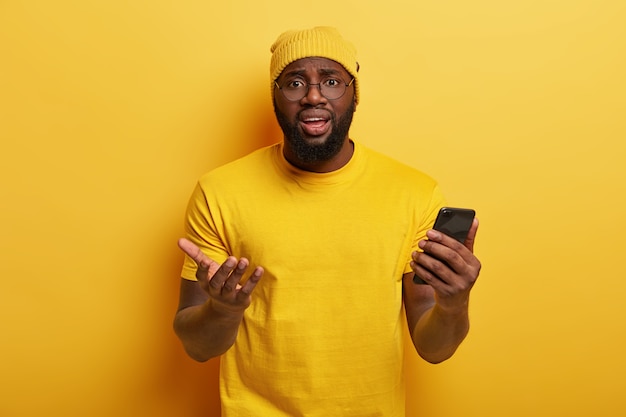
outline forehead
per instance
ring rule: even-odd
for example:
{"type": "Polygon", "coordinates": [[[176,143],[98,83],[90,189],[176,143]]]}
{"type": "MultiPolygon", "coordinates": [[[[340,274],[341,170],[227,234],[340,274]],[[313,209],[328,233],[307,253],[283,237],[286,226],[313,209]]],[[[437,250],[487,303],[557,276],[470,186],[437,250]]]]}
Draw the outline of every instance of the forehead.
{"type": "Polygon", "coordinates": [[[318,57],[307,57],[295,61],[286,66],[279,77],[280,78],[292,75],[316,74],[335,74],[340,76],[349,77],[347,70],[342,65],[335,61],[326,58],[318,57]]]}

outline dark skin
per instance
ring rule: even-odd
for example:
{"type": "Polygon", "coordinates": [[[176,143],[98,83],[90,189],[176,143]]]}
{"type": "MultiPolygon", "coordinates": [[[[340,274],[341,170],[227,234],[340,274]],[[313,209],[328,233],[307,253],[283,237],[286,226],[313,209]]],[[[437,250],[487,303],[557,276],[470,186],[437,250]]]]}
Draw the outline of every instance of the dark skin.
{"type": "MultiPolygon", "coordinates": [[[[478,224],[476,219],[464,244],[433,230],[428,232],[428,239],[418,242],[423,252],[413,252],[412,272],[403,276],[403,298],[410,332],[417,352],[427,361],[437,363],[448,359],[456,350],[469,331],[468,307],[470,291],[478,276],[481,266],[473,251],[478,224]],[[429,285],[418,285],[413,282],[415,273],[429,285]]],[[[196,281],[181,279],[179,307],[174,320],[175,331],[190,356],[201,362],[226,352],[234,342],[246,308],[253,302],[254,289],[263,276],[263,267],[252,268],[248,259],[231,256],[221,265],[206,257],[197,246],[185,239],[179,239],[179,247],[197,263],[196,281]]],[[[354,86],[350,85],[341,99],[327,100],[316,86],[310,86],[306,95],[300,101],[288,101],[276,87],[274,92],[276,110],[282,113],[290,123],[294,124],[303,140],[310,146],[323,145],[332,132],[333,124],[329,122],[331,114],[338,118],[354,105],[354,86]]],[[[317,84],[330,77],[335,77],[348,84],[352,76],[339,64],[326,58],[311,57],[293,62],[284,69],[277,81],[280,85],[291,77],[301,77],[308,84],[317,84]]],[[[288,162],[301,169],[319,173],[335,171],[348,163],[355,149],[347,133],[336,153],[322,161],[303,161],[290,145],[288,138],[284,140],[284,155],[288,162]]]]}
{"type": "MultiPolygon", "coordinates": [[[[276,87],[275,89],[275,105],[277,110],[285,115],[287,119],[298,126],[298,131],[305,142],[312,146],[320,146],[329,139],[332,129],[332,125],[328,120],[332,112],[337,117],[344,114],[354,104],[354,86],[348,87],[346,93],[339,99],[329,100],[324,97],[317,86],[310,86],[306,95],[299,101],[288,101],[276,87]],[[319,126],[310,120],[317,120],[322,119],[326,122],[319,126]]],[[[332,77],[345,84],[349,83],[352,77],[339,63],[323,58],[306,58],[294,62],[287,66],[276,81],[280,85],[294,80],[301,79],[309,84],[316,84],[332,77]]],[[[334,171],[344,166],[351,158],[354,150],[353,145],[346,133],[341,147],[335,155],[325,160],[310,162],[300,159],[292,147],[289,140],[285,137],[284,156],[292,165],[306,171],[322,173],[334,171]]]]}
{"type": "Polygon", "coordinates": [[[408,324],[414,346],[421,357],[432,363],[439,363],[452,356],[469,331],[469,322],[468,311],[470,292],[480,272],[481,264],[472,252],[479,221],[475,218],[467,238],[463,244],[446,235],[434,230],[428,230],[426,239],[419,242],[419,246],[424,252],[413,252],[411,266],[414,272],[403,276],[403,295],[408,324]],[[414,273],[429,285],[420,285],[413,282],[414,273]]]}

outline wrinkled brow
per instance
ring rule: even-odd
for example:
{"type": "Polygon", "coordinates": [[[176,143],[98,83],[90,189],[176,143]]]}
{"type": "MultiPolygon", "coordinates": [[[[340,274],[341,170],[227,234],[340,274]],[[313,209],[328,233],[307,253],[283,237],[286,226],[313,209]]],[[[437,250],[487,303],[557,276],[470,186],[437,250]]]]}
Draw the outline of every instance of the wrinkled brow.
{"type": "MultiPolygon", "coordinates": [[[[289,71],[282,74],[281,78],[299,76],[304,78],[305,73],[306,75],[306,70],[302,69],[296,69],[289,71]]],[[[318,74],[319,73],[324,76],[333,75],[341,75],[341,72],[339,70],[331,68],[323,68],[318,70],[318,74]]]]}

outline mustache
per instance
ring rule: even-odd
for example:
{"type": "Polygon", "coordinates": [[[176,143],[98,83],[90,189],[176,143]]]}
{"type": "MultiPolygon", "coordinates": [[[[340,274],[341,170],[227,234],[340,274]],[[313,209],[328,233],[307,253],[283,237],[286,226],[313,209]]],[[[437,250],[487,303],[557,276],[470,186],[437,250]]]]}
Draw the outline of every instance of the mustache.
{"type": "Polygon", "coordinates": [[[311,108],[303,109],[295,113],[295,117],[291,120],[274,105],[274,110],[279,124],[283,132],[286,141],[299,160],[308,163],[318,162],[331,160],[341,149],[348,135],[349,128],[350,128],[355,108],[355,102],[343,113],[339,115],[332,112],[328,111],[330,118],[329,120],[332,126],[330,134],[325,142],[321,144],[313,145],[307,142],[302,136],[298,125],[302,112],[311,110],[311,108]]]}

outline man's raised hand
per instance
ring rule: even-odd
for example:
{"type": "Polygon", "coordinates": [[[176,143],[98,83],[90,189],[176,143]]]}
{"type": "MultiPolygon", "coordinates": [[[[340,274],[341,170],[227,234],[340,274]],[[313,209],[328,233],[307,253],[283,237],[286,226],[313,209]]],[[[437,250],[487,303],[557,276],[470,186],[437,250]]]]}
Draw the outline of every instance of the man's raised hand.
{"type": "Polygon", "coordinates": [[[225,310],[233,312],[245,310],[250,304],[252,292],[263,275],[264,271],[261,266],[257,266],[242,285],[241,281],[249,267],[249,261],[245,258],[238,259],[231,255],[220,265],[206,256],[195,244],[184,238],[178,240],[178,247],[194,260],[198,267],[196,277],[201,288],[208,294],[212,301],[214,309],[225,310]]]}

